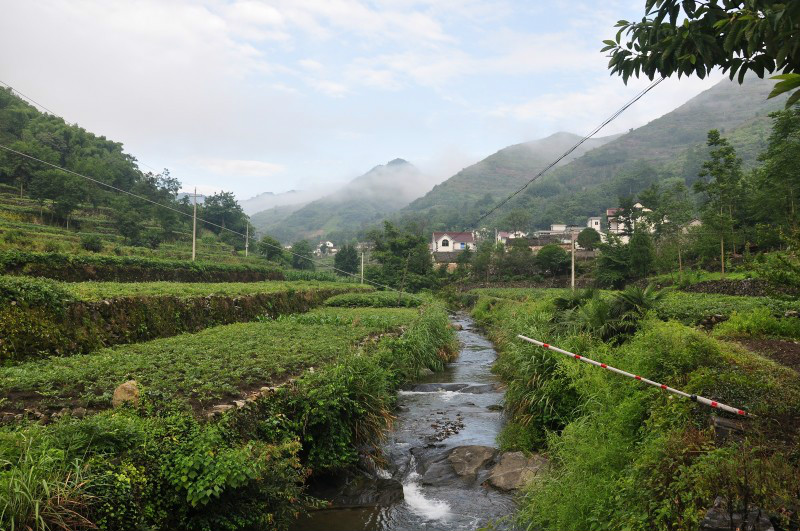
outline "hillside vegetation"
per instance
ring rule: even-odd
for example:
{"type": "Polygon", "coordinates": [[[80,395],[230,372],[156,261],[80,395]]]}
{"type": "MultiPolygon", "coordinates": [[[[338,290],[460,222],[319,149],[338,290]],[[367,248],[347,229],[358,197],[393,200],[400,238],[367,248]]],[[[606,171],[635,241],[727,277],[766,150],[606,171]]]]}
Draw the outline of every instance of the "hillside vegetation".
{"type": "MultiPolygon", "coordinates": [[[[708,130],[717,129],[729,138],[746,165],[752,165],[765,146],[770,128],[769,112],[781,109],[784,99],[767,100],[772,82],[749,78],[743,85],[725,80],[661,117],[618,137],[608,137],[586,149],[571,161],[553,170],[534,183],[522,194],[487,220],[487,225],[509,230],[503,225],[504,217],[514,210],[523,210],[530,216],[526,224],[530,228],[546,228],[552,223],[585,224],[587,217],[603,215],[606,208],[618,206],[619,196],[634,196],[655,182],[677,179],[690,186],[697,179],[700,167],[708,152],[704,144],[708,130]]],[[[563,144],[553,145],[558,149],[542,153],[545,158],[532,157],[524,148],[525,144],[505,149],[464,170],[436,187],[428,194],[410,204],[403,212],[410,217],[423,215],[429,218],[436,229],[472,228],[479,215],[535,175],[542,165],[554,159],[578,138],[568,135],[563,144]]],[[[657,97],[657,90],[650,96],[657,97]]]]}
{"type": "Polygon", "coordinates": [[[290,207],[278,207],[255,214],[252,219],[257,228],[287,242],[302,238],[319,238],[324,237],[341,241],[351,239],[426,192],[432,184],[431,180],[410,163],[402,159],[394,159],[386,164],[377,166],[334,192],[294,210],[290,207]]]}

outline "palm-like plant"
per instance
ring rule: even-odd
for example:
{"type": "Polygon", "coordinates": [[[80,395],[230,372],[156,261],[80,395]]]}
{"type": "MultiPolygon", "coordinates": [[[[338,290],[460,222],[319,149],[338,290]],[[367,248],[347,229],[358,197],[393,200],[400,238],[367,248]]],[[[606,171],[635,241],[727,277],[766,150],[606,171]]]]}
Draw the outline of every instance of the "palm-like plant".
{"type": "Polygon", "coordinates": [[[649,284],[647,287],[643,288],[634,285],[630,286],[615,296],[614,305],[614,313],[618,318],[632,317],[638,320],[644,316],[647,312],[655,307],[665,296],[667,292],[663,290],[656,289],[653,284],[649,284]]]}

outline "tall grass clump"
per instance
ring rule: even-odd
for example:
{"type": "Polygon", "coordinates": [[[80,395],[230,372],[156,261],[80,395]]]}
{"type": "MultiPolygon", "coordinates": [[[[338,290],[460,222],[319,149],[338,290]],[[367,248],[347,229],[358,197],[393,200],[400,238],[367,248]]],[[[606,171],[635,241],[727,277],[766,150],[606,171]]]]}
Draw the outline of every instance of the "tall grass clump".
{"type": "Polygon", "coordinates": [[[779,425],[789,419],[800,420],[800,377],[795,373],[681,324],[648,320],[630,342],[617,349],[582,351],[604,362],[684,390],[748,409],[760,417],[749,420],[748,439],[715,444],[713,430],[708,429],[709,408],[626,380],[619,376],[575,363],[570,375],[572,385],[582,393],[579,414],[559,432],[549,432],[546,447],[555,465],[551,473],[530,485],[519,516],[521,523],[532,528],[567,530],[604,529],[637,529],[694,530],[718,495],[734,510],[758,508],[787,522],[799,508],[796,499],[800,470],[794,461],[796,433],[779,425]]]}
{"type": "Polygon", "coordinates": [[[398,294],[384,291],[380,292],[379,291],[368,293],[348,293],[331,297],[324,302],[325,306],[338,307],[418,307],[425,302],[431,302],[419,295],[398,294]]]}
{"type": "Polygon", "coordinates": [[[728,320],[717,325],[714,329],[714,335],[720,337],[740,338],[744,337],[755,338],[777,338],[800,339],[800,319],[795,317],[780,318],[775,316],[771,309],[761,307],[745,312],[734,312],[728,320]]]}
{"type": "Polygon", "coordinates": [[[32,440],[23,436],[14,441],[9,437],[3,437],[2,442],[18,446],[15,451],[7,447],[0,463],[0,528],[12,531],[19,530],[41,531],[91,529],[96,528],[86,516],[95,498],[90,494],[87,466],[80,458],[71,459],[67,453],[46,443],[42,445],[34,445],[32,440]]]}

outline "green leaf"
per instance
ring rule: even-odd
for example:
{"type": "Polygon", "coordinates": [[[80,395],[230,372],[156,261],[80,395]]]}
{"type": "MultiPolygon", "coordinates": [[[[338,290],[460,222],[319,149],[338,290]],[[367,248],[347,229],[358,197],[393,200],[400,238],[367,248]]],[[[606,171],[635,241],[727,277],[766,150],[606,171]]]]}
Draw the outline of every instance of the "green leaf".
{"type": "Polygon", "coordinates": [[[786,108],[790,107],[799,101],[800,101],[800,90],[798,90],[793,93],[789,98],[786,103],[786,108]]]}

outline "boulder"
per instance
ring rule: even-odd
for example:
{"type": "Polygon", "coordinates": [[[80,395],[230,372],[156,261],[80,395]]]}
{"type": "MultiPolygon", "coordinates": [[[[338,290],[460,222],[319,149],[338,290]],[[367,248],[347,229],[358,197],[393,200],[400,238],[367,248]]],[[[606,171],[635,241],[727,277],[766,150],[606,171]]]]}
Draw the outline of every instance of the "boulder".
{"type": "Polygon", "coordinates": [[[114,391],[112,399],[112,405],[116,408],[126,403],[130,403],[134,405],[137,405],[139,401],[140,393],[137,382],[134,380],[129,380],[119,385],[114,391]]]}
{"type": "Polygon", "coordinates": [[[774,531],[774,527],[768,517],[763,513],[757,507],[753,507],[748,513],[747,522],[744,523],[744,513],[735,513],[731,516],[728,511],[727,504],[722,497],[717,497],[713,505],[706,514],[700,525],[700,531],[728,531],[732,529],[740,529],[750,531],[774,531]]]}
{"type": "Polygon", "coordinates": [[[363,476],[359,475],[348,479],[329,500],[334,508],[385,507],[404,499],[402,483],[394,479],[363,476]]]}
{"type": "Polygon", "coordinates": [[[487,482],[492,486],[501,490],[512,490],[517,489],[523,486],[540,472],[546,468],[548,461],[543,457],[539,455],[534,455],[530,457],[526,457],[522,452],[509,452],[501,455],[496,465],[491,468],[487,482]]]}
{"type": "Polygon", "coordinates": [[[451,451],[448,456],[448,460],[456,474],[462,477],[469,477],[474,478],[477,474],[477,472],[493,459],[496,451],[494,447],[471,445],[458,447],[451,451]]]}
{"type": "Polygon", "coordinates": [[[221,415],[227,411],[235,407],[234,405],[230,404],[221,404],[215,406],[209,411],[207,415],[209,418],[221,415]]]}

